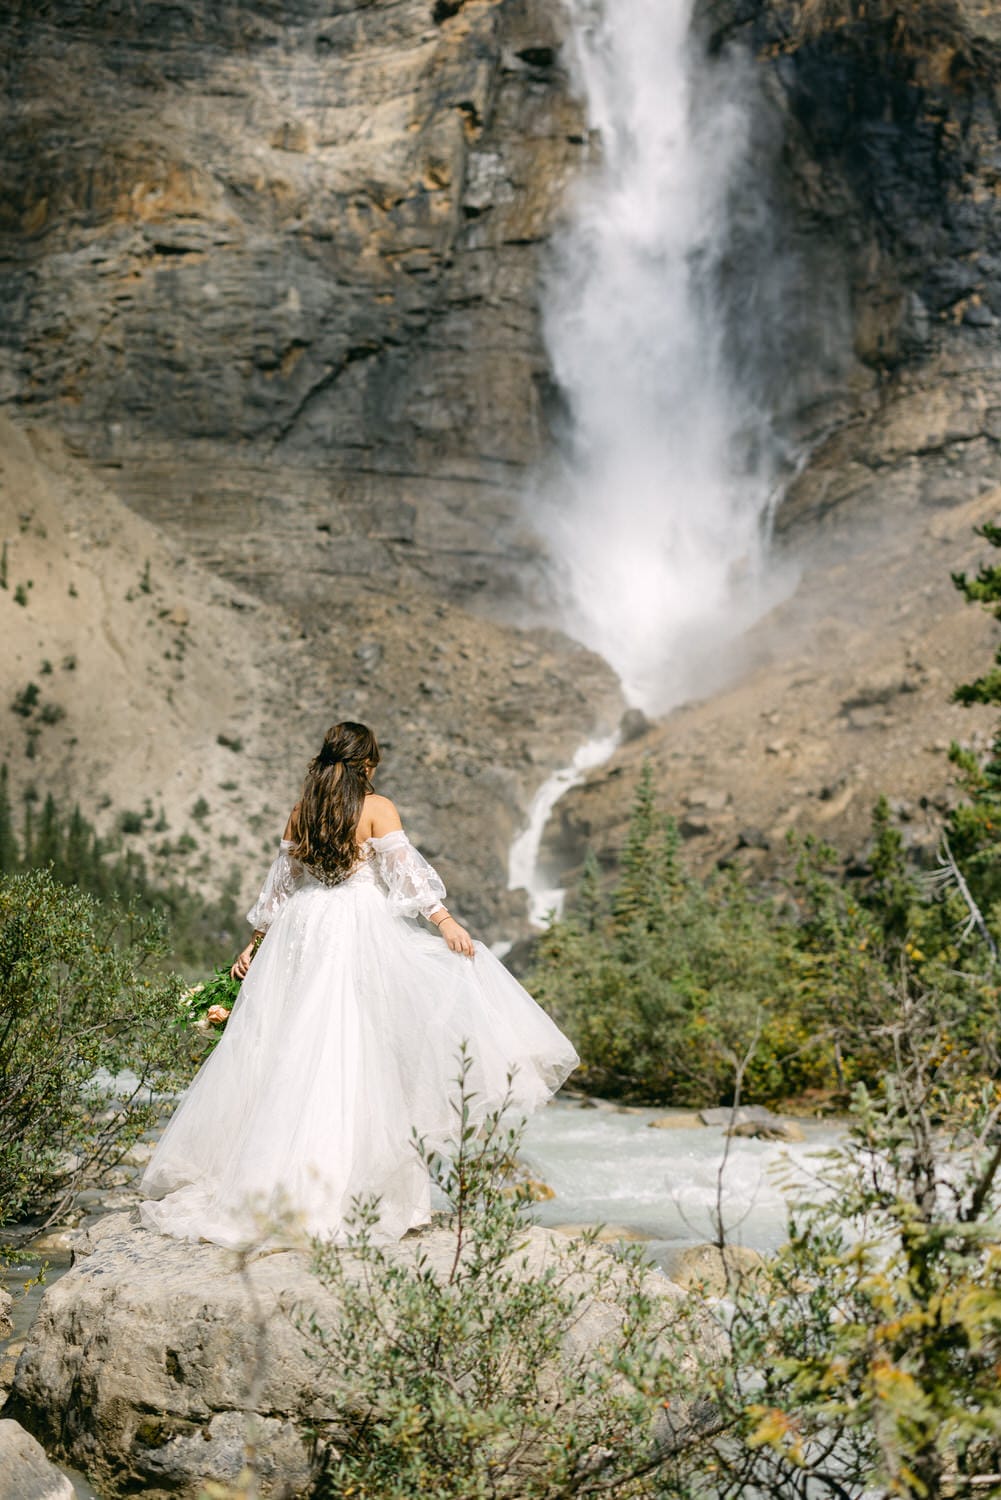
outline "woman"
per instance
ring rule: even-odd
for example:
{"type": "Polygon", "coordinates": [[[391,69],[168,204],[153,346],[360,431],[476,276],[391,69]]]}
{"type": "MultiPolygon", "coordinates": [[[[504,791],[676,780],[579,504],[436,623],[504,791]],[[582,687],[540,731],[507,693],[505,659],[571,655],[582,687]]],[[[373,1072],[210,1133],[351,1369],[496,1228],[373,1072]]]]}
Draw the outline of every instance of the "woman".
{"type": "Polygon", "coordinates": [[[429,1220],[429,1181],[412,1141],[412,1130],[439,1144],[455,1129],[450,1102],[463,1040],[474,1060],[469,1082],[475,1119],[497,1106],[511,1086],[514,1108],[525,1113],[545,1102],[579,1061],[570,1043],[487,948],[473,940],[446,907],[441,879],[407,839],[394,804],[371,789],[380,749],[364,725],[346,721],[331,728],[312,763],[259,898],[248,916],[255,934],[232,968],[243,982],[225,1032],[174,1113],[143,1177],[142,1221],[169,1235],[234,1246],[293,1238],[303,1232],[342,1240],[354,1197],[379,1195],[381,1235],[392,1239],[429,1220]],[[419,925],[421,915],[438,931],[419,925]]]}

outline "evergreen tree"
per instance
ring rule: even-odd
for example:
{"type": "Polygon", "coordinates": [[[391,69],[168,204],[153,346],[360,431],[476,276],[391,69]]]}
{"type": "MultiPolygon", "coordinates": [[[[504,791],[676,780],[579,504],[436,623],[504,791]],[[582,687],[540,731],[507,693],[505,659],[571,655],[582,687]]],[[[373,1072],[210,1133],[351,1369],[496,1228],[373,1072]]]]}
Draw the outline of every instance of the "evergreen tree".
{"type": "MultiPolygon", "coordinates": [[[[1001,622],[1001,564],[985,563],[979,567],[976,577],[971,579],[963,572],[951,575],[953,582],[968,602],[982,604],[1001,622]]],[[[988,672],[970,682],[958,685],[953,694],[954,700],[965,705],[976,703],[1001,705],[1001,644],[994,656],[994,664],[988,672]]],[[[976,534],[984,538],[992,547],[1001,549],[1001,526],[989,523],[975,529],[976,534]]]]}
{"type": "Polygon", "coordinates": [[[620,862],[620,874],[612,899],[612,912],[615,923],[620,929],[636,925],[647,930],[654,930],[662,914],[661,855],[665,820],[655,810],[655,792],[652,763],[647,759],[643,765],[636,790],[627,835],[620,862]]]}
{"type": "Polygon", "coordinates": [[[32,852],[32,866],[40,868],[59,866],[62,844],[59,814],[53,793],[49,792],[45,798],[34,841],[32,852]]]}
{"type": "Polygon", "coordinates": [[[67,883],[79,885],[82,889],[91,889],[93,880],[93,864],[92,831],[81,813],[79,805],[75,804],[67,825],[59,878],[67,883]]]}
{"type": "Polygon", "coordinates": [[[33,804],[30,798],[25,797],[24,810],[22,845],[22,857],[23,865],[26,870],[34,867],[34,846],[35,848],[33,804]]]}
{"type": "Polygon", "coordinates": [[[0,874],[12,874],[20,867],[19,852],[9,795],[9,777],[7,763],[0,766],[0,874]]]}

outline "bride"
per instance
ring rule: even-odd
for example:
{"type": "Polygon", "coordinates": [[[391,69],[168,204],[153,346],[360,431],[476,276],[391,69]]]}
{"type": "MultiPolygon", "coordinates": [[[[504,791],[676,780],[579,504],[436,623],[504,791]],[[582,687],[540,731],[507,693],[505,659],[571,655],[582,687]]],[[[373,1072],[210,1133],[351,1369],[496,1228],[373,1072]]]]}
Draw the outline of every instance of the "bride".
{"type": "Polygon", "coordinates": [[[371,730],[348,721],[331,727],[309,769],[262,890],[248,918],[256,931],[232,969],[243,982],[225,1032],[176,1109],[143,1177],[142,1223],[167,1235],[236,1247],[303,1233],[343,1240],[354,1197],[379,1195],[379,1234],[392,1240],[430,1219],[428,1175],[412,1143],[413,1129],[433,1143],[445,1143],[456,1125],[450,1105],[463,1040],[473,1060],[470,1083],[474,1120],[496,1108],[510,1089],[514,1109],[526,1114],[544,1103],[579,1062],[572,1045],[491,952],[471,937],[444,905],[445,888],[436,873],[409,841],[392,802],[371,790],[380,751],[371,730]]]}

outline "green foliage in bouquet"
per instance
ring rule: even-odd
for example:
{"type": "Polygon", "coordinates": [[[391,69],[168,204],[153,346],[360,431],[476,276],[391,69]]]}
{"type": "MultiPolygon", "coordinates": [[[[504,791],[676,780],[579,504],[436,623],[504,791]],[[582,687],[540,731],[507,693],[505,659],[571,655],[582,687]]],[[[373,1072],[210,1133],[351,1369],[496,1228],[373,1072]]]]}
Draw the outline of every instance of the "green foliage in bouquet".
{"type": "Polygon", "coordinates": [[[179,1006],[181,1026],[203,1033],[213,1047],[218,1041],[226,1023],[213,1023],[208,1020],[208,1011],[214,1006],[222,1006],[231,1011],[240,990],[241,982],[233,978],[228,967],[217,967],[208,979],[183,992],[179,1006]]]}

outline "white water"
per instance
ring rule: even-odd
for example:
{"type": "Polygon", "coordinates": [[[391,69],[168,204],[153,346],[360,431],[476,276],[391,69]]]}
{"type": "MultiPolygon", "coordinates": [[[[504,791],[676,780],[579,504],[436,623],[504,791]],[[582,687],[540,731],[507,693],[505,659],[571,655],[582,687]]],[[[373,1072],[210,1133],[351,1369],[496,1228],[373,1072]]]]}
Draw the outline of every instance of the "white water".
{"type": "MultiPolygon", "coordinates": [[[[662,1112],[652,1109],[583,1108],[569,1100],[557,1100],[527,1122],[521,1154],[534,1173],[555,1190],[554,1199],[533,1206],[533,1216],[546,1225],[607,1223],[626,1227],[650,1238],[650,1253],[668,1267],[673,1248],[713,1240],[719,1170],[726,1142],[721,1128],[651,1129],[648,1123],[662,1112]]],[[[803,1198],[820,1196],[816,1175],[821,1155],[839,1140],[840,1126],[827,1122],[803,1122],[806,1142],[790,1146],[749,1139],[731,1140],[723,1179],[722,1216],[728,1239],[765,1252],[776,1249],[787,1237],[788,1188],[803,1198]],[[786,1185],[779,1186],[780,1169],[786,1185]]]]}
{"type": "Polygon", "coordinates": [[[525,889],[529,896],[529,921],[537,928],[545,927],[549,913],[561,914],[564,896],[563,889],[549,885],[540,869],[539,852],[544,831],[555,806],[565,792],[582,781],[587,771],[603,763],[612,753],[618,742],[617,734],[588,740],[578,749],[570,765],[552,774],[537,791],[530,808],[526,828],[513,842],[509,855],[509,890],[525,889]]]}
{"type": "Polygon", "coordinates": [[[657,712],[707,688],[730,643],[771,603],[763,568],[774,485],[767,422],[747,394],[740,394],[729,370],[715,279],[724,250],[730,186],[743,165],[748,129],[744,72],[738,61],[700,65],[689,47],[690,0],[568,0],[578,74],[602,157],[576,196],[571,221],[559,241],[544,297],[544,330],[555,377],[567,403],[570,417],[560,472],[532,502],[558,572],[566,627],[615,666],[630,700],[657,712]]]}

